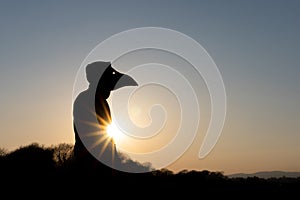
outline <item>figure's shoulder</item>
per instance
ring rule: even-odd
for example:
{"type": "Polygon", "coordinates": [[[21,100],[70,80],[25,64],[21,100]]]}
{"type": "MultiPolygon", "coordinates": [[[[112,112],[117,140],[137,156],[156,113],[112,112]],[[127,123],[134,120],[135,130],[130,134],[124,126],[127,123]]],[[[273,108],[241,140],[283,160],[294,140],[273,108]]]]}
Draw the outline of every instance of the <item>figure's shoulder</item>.
{"type": "Polygon", "coordinates": [[[79,104],[89,101],[89,100],[91,97],[91,95],[89,91],[85,90],[78,94],[74,101],[74,104],[79,104]]]}

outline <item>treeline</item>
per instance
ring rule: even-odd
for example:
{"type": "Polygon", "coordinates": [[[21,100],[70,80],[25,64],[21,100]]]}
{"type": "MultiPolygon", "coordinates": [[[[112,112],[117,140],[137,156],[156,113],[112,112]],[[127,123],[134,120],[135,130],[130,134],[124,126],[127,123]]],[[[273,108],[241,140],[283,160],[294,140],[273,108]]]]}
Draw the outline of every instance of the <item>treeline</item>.
{"type": "Polygon", "coordinates": [[[155,170],[148,173],[130,173],[120,172],[104,166],[86,166],[85,163],[79,163],[73,156],[73,145],[65,143],[46,147],[37,143],[33,143],[26,146],[22,146],[15,150],[9,152],[0,147],[0,156],[1,188],[37,188],[54,191],[71,191],[65,188],[72,188],[72,192],[105,190],[110,188],[119,191],[123,190],[142,191],[149,196],[156,194],[159,192],[176,194],[197,195],[204,194],[217,195],[221,193],[228,194],[244,193],[248,196],[259,194],[264,194],[268,196],[279,195],[298,195],[300,188],[300,178],[288,178],[286,177],[265,179],[256,177],[242,178],[230,178],[226,176],[221,172],[213,172],[206,170],[201,171],[189,170],[185,170],[175,173],[167,169],[155,170]]]}

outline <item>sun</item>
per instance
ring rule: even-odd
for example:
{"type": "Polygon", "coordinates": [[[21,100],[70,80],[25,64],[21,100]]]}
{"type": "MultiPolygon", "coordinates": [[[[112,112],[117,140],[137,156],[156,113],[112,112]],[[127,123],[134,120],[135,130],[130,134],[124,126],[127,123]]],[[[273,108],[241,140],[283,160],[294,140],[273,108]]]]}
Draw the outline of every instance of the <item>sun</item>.
{"type": "Polygon", "coordinates": [[[115,140],[118,140],[122,137],[123,133],[122,132],[114,122],[112,122],[112,123],[108,125],[106,129],[108,137],[109,137],[115,140]]]}

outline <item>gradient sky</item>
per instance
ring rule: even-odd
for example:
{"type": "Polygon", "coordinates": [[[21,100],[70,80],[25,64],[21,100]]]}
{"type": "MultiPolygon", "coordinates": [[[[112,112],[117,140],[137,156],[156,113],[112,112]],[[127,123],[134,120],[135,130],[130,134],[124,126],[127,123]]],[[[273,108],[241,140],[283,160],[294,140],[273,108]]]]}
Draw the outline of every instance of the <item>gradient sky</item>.
{"type": "Polygon", "coordinates": [[[169,28],[182,32],[199,42],[207,51],[218,66],[223,78],[227,94],[228,106],[226,122],[221,136],[213,151],[204,159],[198,160],[198,151],[203,138],[199,136],[188,151],[169,168],[175,171],[187,169],[222,171],[227,174],[241,172],[252,172],[270,170],[300,171],[300,129],[300,78],[300,63],[299,59],[300,45],[300,2],[291,0],[219,1],[46,1],[0,1],[0,88],[1,92],[0,117],[0,147],[10,150],[35,142],[48,146],[63,143],[74,143],[72,124],[72,94],[76,73],[85,57],[97,44],[114,34],[133,28],[151,26],[169,28]]]}

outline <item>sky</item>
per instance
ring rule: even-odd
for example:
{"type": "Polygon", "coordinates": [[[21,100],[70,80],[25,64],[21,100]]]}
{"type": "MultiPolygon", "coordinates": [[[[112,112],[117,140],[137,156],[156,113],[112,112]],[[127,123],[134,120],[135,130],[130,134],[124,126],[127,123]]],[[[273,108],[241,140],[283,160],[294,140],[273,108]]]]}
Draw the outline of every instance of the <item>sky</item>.
{"type": "Polygon", "coordinates": [[[74,143],[72,119],[73,87],[77,73],[84,59],[102,41],[117,33],[138,27],[162,27],[178,31],[187,35],[202,45],[217,65],[224,82],[227,98],[227,110],[225,123],[221,136],[212,151],[203,159],[198,158],[199,149],[203,139],[203,134],[198,134],[190,148],[178,160],[167,167],[175,172],[186,169],[221,171],[227,174],[243,172],[247,173],[273,170],[300,171],[300,135],[299,131],[300,117],[300,89],[299,85],[300,65],[299,59],[300,45],[300,2],[291,0],[238,1],[233,0],[223,1],[65,1],[14,1],[0,1],[0,100],[0,147],[10,150],[35,142],[48,146],[63,143],[74,143]]]}

